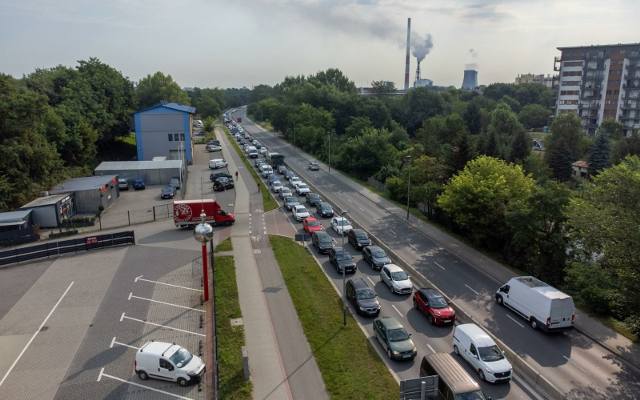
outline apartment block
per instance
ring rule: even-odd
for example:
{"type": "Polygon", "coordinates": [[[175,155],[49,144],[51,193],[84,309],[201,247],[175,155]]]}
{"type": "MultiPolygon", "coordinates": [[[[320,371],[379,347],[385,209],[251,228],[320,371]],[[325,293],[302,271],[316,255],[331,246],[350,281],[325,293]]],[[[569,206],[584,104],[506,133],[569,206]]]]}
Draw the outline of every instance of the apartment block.
{"type": "Polygon", "coordinates": [[[601,45],[574,47],[558,47],[562,55],[554,59],[554,70],[559,71],[558,96],[555,113],[574,112],[581,118],[585,130],[590,134],[594,134],[601,123],[607,119],[615,119],[623,125],[625,134],[629,135],[635,130],[640,129],[640,43],[633,44],[601,45]]]}
{"type": "Polygon", "coordinates": [[[519,85],[522,84],[530,84],[528,83],[541,84],[551,89],[554,85],[554,80],[558,78],[551,75],[537,74],[527,73],[518,75],[515,79],[515,84],[519,85]]]}

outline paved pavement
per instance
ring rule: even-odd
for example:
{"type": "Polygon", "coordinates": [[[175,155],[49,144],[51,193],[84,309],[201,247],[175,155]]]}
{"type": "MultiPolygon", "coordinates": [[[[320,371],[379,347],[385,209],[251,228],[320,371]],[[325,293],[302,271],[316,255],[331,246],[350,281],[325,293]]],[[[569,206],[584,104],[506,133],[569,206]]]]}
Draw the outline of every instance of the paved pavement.
{"type": "Polygon", "coordinates": [[[268,241],[266,219],[262,209],[262,200],[258,187],[237,154],[233,152],[228,138],[223,134],[218,134],[222,138],[225,157],[230,165],[230,169],[239,171],[239,178],[236,184],[236,215],[238,220],[232,229],[233,252],[237,271],[237,281],[246,337],[253,388],[253,398],[258,399],[328,399],[323,380],[307,341],[268,241]]]}

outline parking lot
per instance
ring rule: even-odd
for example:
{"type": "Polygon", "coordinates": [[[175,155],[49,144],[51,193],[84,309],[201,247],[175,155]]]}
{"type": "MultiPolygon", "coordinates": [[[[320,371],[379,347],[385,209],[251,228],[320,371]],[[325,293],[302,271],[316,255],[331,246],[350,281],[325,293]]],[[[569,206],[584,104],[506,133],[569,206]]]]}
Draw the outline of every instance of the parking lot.
{"type": "Polygon", "coordinates": [[[120,196],[112,206],[103,212],[101,219],[102,228],[105,229],[116,227],[125,226],[170,218],[172,214],[172,199],[160,199],[160,192],[163,186],[161,185],[151,185],[142,190],[133,190],[133,188],[120,191],[120,196]]]}

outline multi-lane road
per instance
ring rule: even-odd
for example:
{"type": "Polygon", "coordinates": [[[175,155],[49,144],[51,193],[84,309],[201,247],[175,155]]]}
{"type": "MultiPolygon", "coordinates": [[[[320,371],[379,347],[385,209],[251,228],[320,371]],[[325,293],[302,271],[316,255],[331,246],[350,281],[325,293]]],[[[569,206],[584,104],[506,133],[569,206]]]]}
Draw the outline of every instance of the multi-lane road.
{"type": "MultiPolygon", "coordinates": [[[[348,210],[349,218],[372,234],[381,242],[394,251],[392,258],[411,267],[421,280],[425,279],[442,290],[460,308],[517,354],[534,370],[543,378],[570,399],[640,399],[640,378],[636,369],[620,361],[617,357],[577,331],[554,334],[546,334],[531,329],[526,323],[507,310],[499,307],[493,301],[495,291],[505,277],[505,271],[487,271],[482,259],[442,233],[421,223],[407,223],[403,210],[350,179],[321,163],[321,170],[312,172],[307,169],[308,162],[313,158],[249,121],[243,108],[237,110],[235,115],[243,117],[245,129],[269,148],[284,155],[288,166],[324,197],[341,209],[348,210]]],[[[392,295],[379,283],[377,275],[364,264],[359,263],[359,272],[372,280],[382,301],[384,313],[401,317],[412,331],[419,347],[431,351],[451,351],[451,329],[431,327],[412,307],[410,300],[392,295]]],[[[515,398],[531,397],[531,391],[521,386],[517,376],[513,385],[492,385],[486,390],[496,398],[515,398]]],[[[415,365],[393,363],[392,368],[401,379],[417,376],[415,365]]],[[[319,258],[331,279],[340,279],[324,258],[319,258]]],[[[527,376],[529,382],[536,380],[532,376],[527,376]]]]}

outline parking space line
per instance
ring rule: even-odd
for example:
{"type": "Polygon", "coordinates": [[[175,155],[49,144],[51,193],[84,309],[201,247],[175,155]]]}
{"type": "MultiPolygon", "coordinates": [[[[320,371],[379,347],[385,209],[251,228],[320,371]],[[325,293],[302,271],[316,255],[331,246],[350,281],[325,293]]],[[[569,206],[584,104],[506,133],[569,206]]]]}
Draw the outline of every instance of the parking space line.
{"type": "Polygon", "coordinates": [[[392,305],[392,307],[401,317],[405,317],[404,316],[395,305],[392,305]]]}
{"type": "Polygon", "coordinates": [[[18,356],[11,365],[0,381],[0,388],[7,378],[26,351],[33,341],[37,335],[41,330],[59,305],[63,299],[67,294],[73,285],[75,281],[72,281],[58,300],[45,318],[21,351],[18,356]]]}
{"type": "Polygon", "coordinates": [[[518,321],[510,315],[508,314],[504,314],[515,323],[518,325],[523,328],[525,327],[522,323],[518,321]]]}
{"type": "Polygon", "coordinates": [[[133,298],[147,301],[171,306],[179,308],[186,309],[190,310],[204,313],[205,311],[201,309],[194,308],[186,306],[179,305],[167,302],[152,299],[141,297],[134,295],[133,295],[131,291],[128,297],[128,300],[131,300],[133,298]]]}
{"type": "Polygon", "coordinates": [[[109,348],[113,348],[114,345],[117,345],[130,348],[132,349],[139,350],[139,348],[134,346],[116,341],[116,337],[113,337],[110,345],[109,348]]]}
{"type": "Polygon", "coordinates": [[[106,373],[104,372],[104,368],[101,368],[98,378],[97,377],[97,382],[101,381],[102,377],[106,377],[120,382],[128,384],[145,389],[170,396],[176,398],[186,400],[194,400],[188,397],[182,396],[165,391],[148,386],[129,381],[106,373]]]}
{"type": "Polygon", "coordinates": [[[135,318],[127,316],[126,317],[126,313],[123,313],[120,319],[120,323],[121,322],[125,319],[131,320],[134,321],[159,327],[167,329],[191,334],[196,335],[203,337],[206,335],[198,333],[185,330],[156,323],[135,318]]]}
{"type": "Polygon", "coordinates": [[[434,263],[435,265],[443,270],[445,270],[445,268],[440,264],[436,261],[434,261],[434,263]]]}
{"type": "Polygon", "coordinates": [[[465,284],[464,286],[468,288],[471,291],[477,295],[479,295],[479,292],[469,286],[470,285],[465,284]]]}
{"type": "Polygon", "coordinates": [[[368,276],[367,277],[367,278],[372,285],[374,286],[376,285],[374,281],[368,276]]]}
{"type": "Polygon", "coordinates": [[[197,289],[183,286],[175,285],[163,282],[146,279],[142,278],[143,276],[142,274],[134,279],[134,282],[143,281],[159,284],[172,287],[180,288],[188,290],[196,291],[200,292],[204,291],[201,289],[197,289]]]}
{"type": "Polygon", "coordinates": [[[429,344],[427,342],[427,346],[432,353],[435,353],[435,351],[433,347],[429,344]]]}

